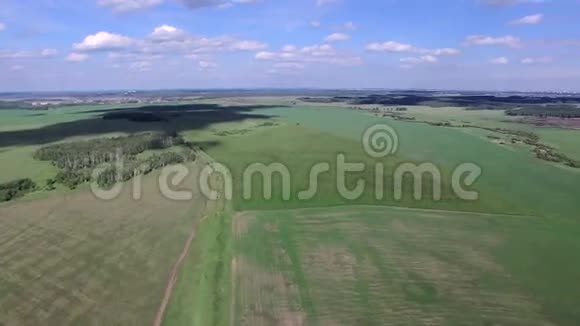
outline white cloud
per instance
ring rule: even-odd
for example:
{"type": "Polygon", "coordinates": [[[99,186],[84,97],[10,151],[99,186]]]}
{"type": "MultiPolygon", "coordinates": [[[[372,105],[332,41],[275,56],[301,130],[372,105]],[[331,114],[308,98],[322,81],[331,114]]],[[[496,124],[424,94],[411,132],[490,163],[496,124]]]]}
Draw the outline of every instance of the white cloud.
{"type": "Polygon", "coordinates": [[[125,12],[146,9],[154,7],[162,4],[166,0],[99,0],[98,5],[111,8],[114,12],[125,12]]]}
{"type": "Polygon", "coordinates": [[[344,28],[350,31],[353,31],[357,29],[357,25],[352,22],[348,22],[344,24],[344,28]]]}
{"type": "Polygon", "coordinates": [[[162,25],[154,29],[152,33],[141,39],[105,32],[100,32],[86,37],[83,41],[72,46],[74,52],[108,51],[109,52],[129,52],[135,54],[148,55],[171,54],[198,54],[224,52],[257,51],[267,48],[267,44],[251,40],[244,40],[229,36],[223,36],[210,38],[206,37],[190,35],[185,31],[170,25],[162,25]]]}
{"type": "Polygon", "coordinates": [[[231,8],[235,6],[235,4],[231,2],[228,2],[224,3],[217,5],[217,8],[220,9],[227,9],[231,8]]]}
{"type": "Polygon", "coordinates": [[[231,8],[238,4],[250,4],[258,2],[258,0],[231,0],[231,2],[227,2],[218,4],[217,7],[217,8],[222,9],[226,9],[231,8]]]}
{"type": "Polygon", "coordinates": [[[256,60],[267,61],[272,61],[276,63],[296,63],[300,64],[315,63],[342,65],[358,65],[362,63],[362,59],[358,56],[336,50],[330,44],[322,44],[298,48],[294,46],[285,46],[282,50],[277,52],[265,51],[258,52],[255,56],[256,60]]]}
{"type": "Polygon", "coordinates": [[[281,62],[283,63],[278,63],[274,65],[274,68],[279,69],[284,69],[299,70],[303,70],[305,67],[305,65],[301,63],[289,62],[281,62]]]}
{"type": "Polygon", "coordinates": [[[494,37],[482,35],[471,35],[466,38],[465,45],[502,45],[514,48],[517,48],[522,46],[521,40],[518,38],[510,35],[499,37],[494,37]]]}
{"type": "Polygon", "coordinates": [[[438,56],[441,55],[455,55],[460,53],[461,52],[457,49],[453,48],[442,48],[440,49],[436,49],[430,50],[422,49],[418,51],[421,53],[429,53],[429,54],[438,56]]]}
{"type": "Polygon", "coordinates": [[[16,59],[37,58],[46,58],[51,57],[57,54],[57,50],[53,49],[45,49],[38,51],[18,51],[4,50],[0,50],[0,59],[16,59]]]}
{"type": "Polygon", "coordinates": [[[431,55],[424,55],[426,56],[416,57],[408,57],[402,58],[399,60],[403,63],[410,64],[431,63],[437,63],[438,59],[435,57],[431,55]]]}
{"type": "Polygon", "coordinates": [[[513,21],[512,20],[511,24],[522,25],[532,25],[539,24],[543,19],[543,14],[537,14],[533,15],[529,15],[513,21]]]}
{"type": "Polygon", "coordinates": [[[341,33],[333,33],[325,38],[325,42],[333,42],[349,40],[350,38],[351,37],[347,34],[341,33]]]}
{"type": "Polygon", "coordinates": [[[394,41],[387,41],[389,42],[377,43],[371,43],[366,46],[367,51],[384,52],[414,53],[434,56],[447,55],[453,55],[461,53],[458,49],[450,48],[428,49],[419,48],[410,44],[396,42],[394,41]]]}
{"type": "Polygon", "coordinates": [[[41,56],[46,57],[54,56],[58,54],[58,51],[56,49],[52,49],[48,48],[49,49],[43,49],[40,54],[41,56]]]}
{"type": "Polygon", "coordinates": [[[553,62],[553,58],[551,57],[528,57],[521,60],[522,65],[523,64],[545,64],[553,62]]]}
{"type": "Polygon", "coordinates": [[[0,31],[4,31],[6,29],[6,25],[4,23],[0,22],[0,31]]]}
{"type": "Polygon", "coordinates": [[[81,53],[71,52],[65,59],[66,61],[73,62],[83,62],[87,60],[88,59],[88,55],[85,53],[81,53]]]}
{"type": "Polygon", "coordinates": [[[277,54],[273,52],[265,51],[261,51],[255,55],[255,58],[261,60],[271,60],[276,58],[277,56],[277,54]]]}
{"type": "Polygon", "coordinates": [[[389,42],[377,43],[371,43],[367,45],[366,49],[370,51],[374,51],[395,52],[413,52],[415,51],[415,47],[409,44],[401,43],[393,41],[387,41],[389,42]]]}
{"type": "Polygon", "coordinates": [[[10,67],[10,70],[13,71],[19,71],[24,69],[25,67],[21,65],[14,65],[10,67]]]}
{"type": "Polygon", "coordinates": [[[234,41],[228,48],[229,50],[236,51],[255,51],[263,49],[267,47],[267,45],[263,43],[255,41],[251,41],[244,40],[240,41],[234,41]]]}
{"type": "Polygon", "coordinates": [[[153,32],[150,34],[150,38],[156,41],[162,42],[167,41],[174,41],[183,39],[187,34],[182,30],[170,25],[162,25],[155,28],[153,32]]]}
{"type": "Polygon", "coordinates": [[[202,60],[203,61],[199,61],[198,64],[200,70],[205,70],[212,69],[217,67],[217,65],[215,62],[202,60]]]}
{"type": "Polygon", "coordinates": [[[77,51],[101,51],[119,49],[127,48],[135,43],[135,41],[129,37],[117,34],[106,32],[98,32],[98,33],[91,35],[85,37],[81,43],[75,43],[72,48],[77,51]]]}
{"type": "Polygon", "coordinates": [[[500,65],[508,64],[509,63],[509,59],[506,57],[497,57],[499,58],[495,58],[491,60],[490,59],[490,63],[500,65]]]}
{"type": "Polygon", "coordinates": [[[236,5],[250,4],[258,1],[256,0],[233,0],[229,1],[223,0],[98,0],[98,5],[110,8],[115,12],[122,13],[133,11],[149,9],[159,6],[165,3],[176,2],[190,9],[198,9],[208,7],[213,7],[223,9],[230,8],[236,5]]]}
{"type": "Polygon", "coordinates": [[[319,28],[321,26],[321,22],[319,21],[313,21],[309,24],[314,28],[319,28]]]}

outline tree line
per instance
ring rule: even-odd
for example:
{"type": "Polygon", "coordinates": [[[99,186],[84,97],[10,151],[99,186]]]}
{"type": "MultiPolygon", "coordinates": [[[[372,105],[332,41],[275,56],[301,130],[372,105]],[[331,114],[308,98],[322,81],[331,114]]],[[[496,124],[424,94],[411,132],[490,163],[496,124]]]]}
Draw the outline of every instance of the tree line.
{"type": "Polygon", "coordinates": [[[102,138],[50,145],[40,148],[33,154],[37,160],[49,161],[60,170],[54,178],[46,181],[46,190],[53,190],[56,184],[62,184],[72,189],[83,183],[91,181],[93,169],[110,162],[110,166],[100,173],[96,181],[102,186],[111,186],[118,181],[128,181],[137,175],[148,174],[154,170],[170,165],[196,160],[190,144],[175,132],[168,133],[150,133],[110,138],[102,138]],[[180,152],[170,151],[152,155],[146,158],[139,158],[138,155],[148,150],[168,149],[177,146],[183,147],[180,152]],[[116,166],[115,162],[122,162],[120,172],[116,166]]]}
{"type": "Polygon", "coordinates": [[[28,178],[23,178],[25,179],[20,179],[4,183],[0,183],[0,202],[10,201],[36,189],[36,184],[32,180],[28,178]]]}
{"type": "Polygon", "coordinates": [[[77,170],[88,168],[92,168],[100,164],[110,162],[115,160],[120,156],[125,159],[130,158],[147,150],[162,149],[185,144],[184,139],[175,133],[150,133],[111,138],[100,138],[88,140],[57,144],[46,146],[39,149],[34,153],[34,158],[38,160],[52,162],[52,164],[60,169],[77,170]]]}
{"type": "Polygon", "coordinates": [[[580,108],[576,106],[564,105],[566,106],[555,106],[536,106],[524,107],[515,109],[507,110],[505,115],[512,116],[532,116],[542,118],[550,117],[565,118],[580,118],[580,108]]]}

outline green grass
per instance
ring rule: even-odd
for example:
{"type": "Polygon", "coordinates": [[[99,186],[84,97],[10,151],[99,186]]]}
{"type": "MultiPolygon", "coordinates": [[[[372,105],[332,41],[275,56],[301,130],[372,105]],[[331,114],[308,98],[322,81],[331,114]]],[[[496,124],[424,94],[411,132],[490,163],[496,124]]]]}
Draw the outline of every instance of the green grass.
{"type": "Polygon", "coordinates": [[[548,145],[552,146],[574,159],[580,160],[580,130],[571,129],[549,128],[539,128],[535,131],[541,138],[542,142],[548,145]]]}
{"type": "Polygon", "coordinates": [[[0,131],[13,131],[18,130],[38,128],[55,124],[73,121],[81,119],[92,118],[100,114],[91,112],[94,110],[110,109],[129,106],[94,105],[80,105],[76,106],[63,107],[47,110],[0,110],[0,131]]]}
{"type": "Polygon", "coordinates": [[[549,322],[561,325],[574,325],[580,317],[580,310],[576,304],[580,296],[572,284],[580,275],[580,267],[575,258],[580,242],[577,236],[580,226],[577,222],[561,222],[493,215],[372,207],[343,207],[334,208],[249,212],[238,215],[234,223],[236,238],[234,245],[237,264],[236,305],[235,325],[246,325],[267,321],[275,323],[300,318],[312,325],[334,323],[374,325],[387,323],[418,324],[430,322],[441,324],[515,324],[538,325],[549,322]]]}
{"type": "Polygon", "coordinates": [[[231,275],[231,234],[230,230],[231,222],[231,216],[220,214],[206,219],[198,226],[196,238],[192,244],[191,251],[180,272],[180,277],[164,320],[164,325],[230,325],[231,275]]]}
{"type": "Polygon", "coordinates": [[[21,178],[31,178],[40,187],[44,187],[48,178],[53,178],[59,170],[48,162],[43,162],[35,160],[31,157],[38,147],[32,146],[7,148],[0,152],[0,165],[3,169],[0,173],[0,183],[6,182],[21,178]]]}
{"type": "MultiPolygon", "coordinates": [[[[575,198],[580,189],[579,175],[576,170],[553,165],[535,158],[530,148],[495,144],[485,137],[488,132],[469,129],[436,127],[424,124],[394,121],[387,118],[379,118],[351,110],[320,108],[293,108],[259,111],[264,113],[279,116],[284,125],[257,131],[243,136],[222,137],[218,146],[209,148],[208,152],[219,161],[230,167],[236,180],[235,203],[237,209],[270,209],[290,207],[311,207],[341,204],[372,204],[513,214],[552,217],[576,218],[580,203],[575,198]],[[342,199],[336,191],[336,183],[332,173],[321,176],[319,194],[309,202],[296,200],[296,193],[307,188],[310,167],[319,162],[327,162],[336,167],[337,153],[346,153],[348,162],[363,162],[372,167],[377,161],[370,159],[361,148],[360,140],[365,128],[377,123],[386,123],[397,130],[400,140],[400,149],[397,155],[387,157],[383,162],[387,169],[387,176],[392,176],[396,167],[402,162],[431,162],[437,165],[443,173],[444,185],[444,200],[437,202],[430,200],[414,201],[409,195],[412,190],[408,187],[403,201],[394,201],[391,188],[386,189],[386,198],[378,203],[374,198],[373,176],[372,169],[351,178],[361,177],[367,181],[367,190],[360,199],[353,202],[342,199]],[[284,163],[292,173],[293,195],[290,201],[282,201],[279,191],[272,200],[264,200],[261,195],[260,180],[254,179],[254,194],[252,200],[246,202],[241,196],[243,172],[248,165],[256,162],[267,164],[274,162],[284,163]],[[483,174],[474,186],[480,193],[480,200],[473,202],[466,202],[455,199],[450,187],[451,172],[457,165],[466,162],[474,162],[482,168],[483,174]]],[[[197,133],[189,136],[199,139],[215,140],[211,135],[197,133]]],[[[281,184],[275,180],[278,191],[281,184]]]]}

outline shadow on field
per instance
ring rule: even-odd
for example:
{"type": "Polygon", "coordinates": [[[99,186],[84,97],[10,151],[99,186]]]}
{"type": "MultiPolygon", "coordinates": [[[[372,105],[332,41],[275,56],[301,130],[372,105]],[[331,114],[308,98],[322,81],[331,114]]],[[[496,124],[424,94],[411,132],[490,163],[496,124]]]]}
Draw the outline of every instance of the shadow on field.
{"type": "Polygon", "coordinates": [[[96,136],[103,134],[119,132],[132,133],[151,131],[181,132],[187,130],[202,129],[213,123],[241,121],[248,119],[269,119],[273,116],[251,113],[255,110],[274,108],[279,106],[256,105],[227,107],[210,104],[193,104],[189,105],[149,106],[131,108],[105,109],[79,112],[74,114],[101,114],[87,119],[80,117],[80,120],[55,124],[34,129],[0,132],[0,147],[24,145],[37,145],[50,143],[62,140],[69,137],[82,136],[96,136]]]}

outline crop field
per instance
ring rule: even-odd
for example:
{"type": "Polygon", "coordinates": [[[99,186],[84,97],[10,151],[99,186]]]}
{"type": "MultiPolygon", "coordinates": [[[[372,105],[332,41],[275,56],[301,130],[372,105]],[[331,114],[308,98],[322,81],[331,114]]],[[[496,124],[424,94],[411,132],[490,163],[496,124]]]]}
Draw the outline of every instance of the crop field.
{"type": "MultiPolygon", "coordinates": [[[[580,318],[578,290],[572,285],[580,278],[579,250],[580,170],[537,159],[529,145],[510,142],[510,136],[482,128],[454,128],[392,119],[338,105],[302,103],[291,97],[206,99],[186,104],[133,109],[161,120],[144,122],[101,118],[114,108],[107,106],[86,106],[59,108],[38,113],[12,110],[0,111],[0,183],[27,177],[39,185],[35,192],[0,206],[0,325],[72,325],[146,325],[156,320],[172,270],[186,243],[191,244],[180,266],[162,318],[163,325],[372,325],[384,324],[575,325],[580,318]],[[133,201],[127,193],[110,203],[95,199],[83,184],[75,191],[59,185],[54,191],[45,190],[45,181],[57,174],[58,168],[33,158],[35,150],[48,144],[152,131],[175,132],[230,169],[234,180],[233,202],[208,202],[197,193],[193,201],[176,203],[159,196],[155,173],[144,178],[144,199],[133,201]],[[422,200],[412,199],[412,179],[405,179],[402,200],[393,199],[392,174],[401,163],[433,162],[442,172],[442,200],[433,200],[428,190],[422,200]],[[251,198],[242,197],[245,169],[252,163],[284,163],[291,175],[291,198],[283,199],[281,178],[273,177],[273,198],[264,198],[262,178],[251,178],[251,198]],[[365,129],[376,124],[390,125],[400,138],[398,152],[383,159],[372,158],[363,150],[361,139],[365,129]],[[461,201],[451,191],[451,172],[464,161],[478,164],[484,173],[470,189],[480,193],[477,201],[461,201]],[[345,181],[351,188],[361,179],[366,186],[361,196],[353,200],[342,198],[337,190],[336,159],[342,153],[348,162],[364,163],[366,170],[350,174],[345,181]],[[323,162],[330,164],[330,171],[319,176],[315,197],[302,201],[297,195],[310,186],[310,167],[323,162]],[[376,179],[373,167],[379,162],[385,166],[384,199],[375,199],[376,179]]],[[[542,142],[572,157],[579,157],[577,130],[522,125],[504,117],[501,111],[468,111],[457,108],[411,107],[406,114],[433,123],[449,121],[459,124],[464,121],[479,127],[534,131],[542,142]]],[[[142,152],[136,157],[142,159],[166,153],[157,149],[142,152]]],[[[196,189],[195,175],[190,175],[187,185],[196,189]]],[[[427,177],[423,189],[431,189],[432,183],[427,177]]]]}
{"type": "MultiPolygon", "coordinates": [[[[206,211],[206,202],[196,193],[193,201],[177,202],[164,198],[157,189],[155,174],[144,178],[142,200],[133,200],[128,184],[120,197],[108,202],[95,198],[90,192],[81,190],[62,195],[52,195],[39,200],[0,205],[0,325],[146,325],[152,322],[160,304],[170,271],[193,225],[206,211]]],[[[186,188],[195,190],[193,173],[186,188]]]]}
{"type": "MultiPolygon", "coordinates": [[[[355,111],[337,108],[294,107],[259,110],[260,114],[276,117],[279,126],[255,129],[251,133],[226,137],[213,136],[201,131],[192,132],[188,137],[219,143],[207,150],[214,158],[231,169],[235,180],[234,203],[237,210],[249,210],[318,207],[345,204],[368,204],[525,215],[576,219],[580,204],[576,199],[580,186],[578,170],[554,165],[535,158],[530,148],[523,145],[498,145],[486,137],[494,133],[478,129],[448,128],[376,117],[355,111]],[[402,201],[393,200],[392,188],[385,188],[385,199],[377,201],[374,197],[374,179],[373,168],[367,168],[365,172],[351,174],[353,179],[362,178],[368,186],[361,197],[353,201],[344,200],[337,193],[334,167],[338,153],[346,153],[347,161],[364,163],[371,167],[379,161],[369,158],[362,149],[361,139],[365,129],[377,123],[386,124],[394,128],[399,135],[399,152],[380,161],[385,165],[386,176],[392,175],[395,168],[400,164],[406,162],[420,163],[431,162],[441,169],[443,175],[444,201],[431,201],[427,195],[424,200],[414,201],[410,196],[412,189],[407,187],[402,201]],[[260,181],[256,177],[251,200],[242,199],[242,180],[244,168],[253,163],[271,164],[275,162],[283,163],[290,170],[292,178],[292,197],[289,201],[282,200],[279,191],[281,187],[278,178],[273,180],[275,193],[271,200],[263,200],[260,181]],[[483,174],[472,188],[479,191],[480,197],[477,201],[469,202],[458,200],[449,193],[450,174],[454,167],[465,162],[474,162],[482,168],[483,174]],[[312,166],[320,162],[328,162],[331,166],[331,172],[320,176],[318,195],[307,201],[297,200],[297,192],[308,188],[308,174],[312,166]],[[516,169],[507,168],[512,166],[523,167],[516,169]]],[[[235,124],[230,124],[229,128],[236,129],[235,124]]],[[[387,181],[384,185],[393,185],[387,181]]]]}
{"type": "Polygon", "coordinates": [[[341,207],[337,208],[268,211],[250,211],[238,213],[233,221],[234,251],[232,266],[234,277],[234,325],[373,325],[386,324],[415,325],[419,324],[440,325],[474,324],[485,325],[528,325],[573,324],[580,316],[580,311],[574,301],[575,291],[557,278],[557,272],[546,275],[545,258],[551,263],[568,264],[571,269],[568,276],[580,274],[574,251],[580,248],[580,241],[572,240],[579,226],[562,225],[525,217],[374,207],[341,207]],[[549,250],[557,252],[553,257],[546,255],[549,250]],[[546,286],[553,288],[545,292],[546,286]]]}

